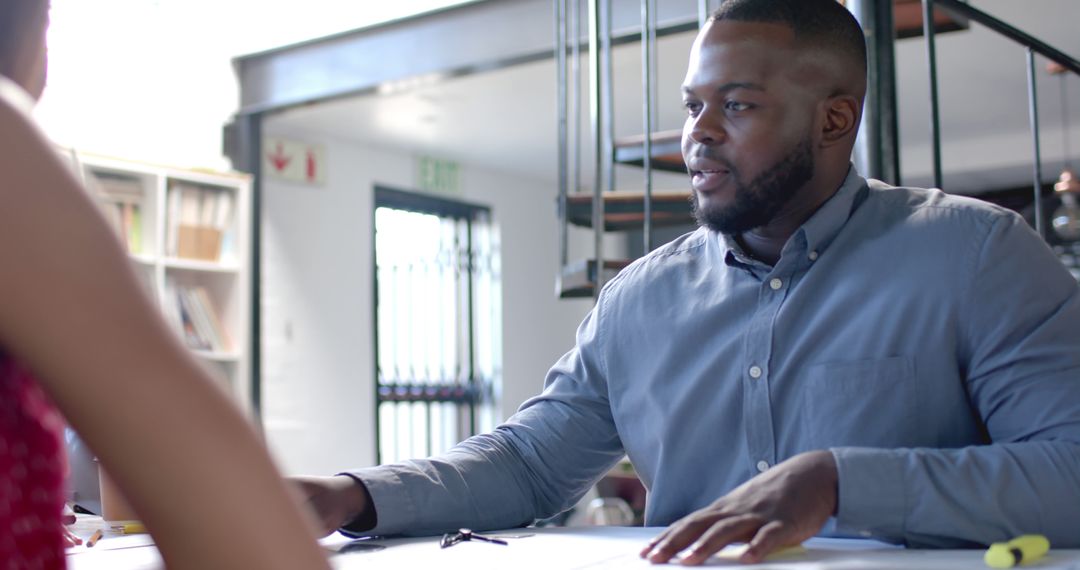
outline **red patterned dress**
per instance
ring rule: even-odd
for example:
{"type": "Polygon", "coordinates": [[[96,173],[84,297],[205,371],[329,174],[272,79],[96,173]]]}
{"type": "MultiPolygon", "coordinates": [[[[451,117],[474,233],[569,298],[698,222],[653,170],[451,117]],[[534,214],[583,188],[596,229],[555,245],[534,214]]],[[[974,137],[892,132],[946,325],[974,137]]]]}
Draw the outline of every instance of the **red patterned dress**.
{"type": "Polygon", "coordinates": [[[63,483],[66,469],[63,442],[63,420],[41,388],[27,371],[0,353],[0,570],[52,570],[66,568],[61,518],[64,500],[63,483]]]}

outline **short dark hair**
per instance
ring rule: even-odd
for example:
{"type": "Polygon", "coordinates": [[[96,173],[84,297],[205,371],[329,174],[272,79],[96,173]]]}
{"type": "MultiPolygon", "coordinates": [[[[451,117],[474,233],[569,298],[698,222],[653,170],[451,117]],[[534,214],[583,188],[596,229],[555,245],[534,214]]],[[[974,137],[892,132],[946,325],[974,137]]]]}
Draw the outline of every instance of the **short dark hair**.
{"type": "Polygon", "coordinates": [[[723,0],[720,6],[709,19],[717,21],[723,20],[782,24],[793,30],[796,40],[833,49],[849,57],[855,62],[861,62],[861,71],[865,76],[867,55],[865,36],[853,14],[836,0],[723,0]]]}
{"type": "Polygon", "coordinates": [[[10,78],[18,72],[17,67],[22,52],[28,48],[28,42],[34,34],[40,33],[48,18],[49,0],[3,0],[0,4],[0,74],[10,78]]]}

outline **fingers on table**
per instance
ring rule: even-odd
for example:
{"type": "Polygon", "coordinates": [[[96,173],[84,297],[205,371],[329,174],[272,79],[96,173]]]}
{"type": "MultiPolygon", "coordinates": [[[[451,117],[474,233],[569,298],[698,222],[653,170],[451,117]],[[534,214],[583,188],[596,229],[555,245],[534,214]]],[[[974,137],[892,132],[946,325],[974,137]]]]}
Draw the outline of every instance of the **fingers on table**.
{"type": "Polygon", "coordinates": [[[671,527],[668,528],[651,540],[644,549],[640,552],[640,556],[643,558],[648,556],[653,549],[668,536],[671,532],[671,527]]]}
{"type": "MultiPolygon", "coordinates": [[[[735,532],[742,528],[742,521],[747,517],[720,518],[695,516],[691,516],[676,523],[656,539],[641,553],[653,563],[666,563],[682,551],[693,545],[690,552],[682,561],[687,564],[697,564],[713,553],[707,552],[709,541],[719,533],[725,536],[735,532]]],[[[723,547],[722,543],[713,552],[723,547]]]]}
{"type": "Polygon", "coordinates": [[[789,527],[782,522],[774,520],[761,527],[749,544],[747,550],[740,556],[740,561],[744,563],[759,563],[768,555],[786,546],[799,543],[797,541],[793,541],[789,527]]]}
{"type": "Polygon", "coordinates": [[[793,542],[789,526],[780,521],[771,521],[764,524],[760,517],[745,515],[717,520],[700,520],[692,522],[677,523],[655,538],[639,554],[654,563],[667,563],[681,552],[686,551],[679,563],[686,565],[700,565],[733,542],[749,541],[747,549],[740,557],[740,563],[758,563],[770,554],[793,542]]]}
{"type": "Polygon", "coordinates": [[[731,543],[749,539],[761,525],[761,518],[746,515],[722,519],[717,521],[698,536],[694,536],[691,546],[680,562],[685,565],[699,565],[731,543]]]}
{"type": "Polygon", "coordinates": [[[708,529],[713,519],[703,519],[692,515],[675,523],[649,545],[642,555],[654,563],[665,563],[688,546],[704,532],[708,529]]]}

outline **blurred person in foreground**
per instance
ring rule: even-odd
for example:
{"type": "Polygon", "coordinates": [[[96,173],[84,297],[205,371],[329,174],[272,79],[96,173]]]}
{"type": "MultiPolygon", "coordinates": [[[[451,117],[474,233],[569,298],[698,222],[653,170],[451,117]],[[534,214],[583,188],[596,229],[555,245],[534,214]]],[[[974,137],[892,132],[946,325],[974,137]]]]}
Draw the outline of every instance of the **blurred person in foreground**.
{"type": "Polygon", "coordinates": [[[6,0],[0,4],[0,212],[0,264],[5,270],[0,283],[0,564],[7,568],[63,569],[66,565],[62,516],[64,496],[63,418],[88,442],[143,519],[170,569],[324,569],[330,567],[314,539],[312,526],[274,466],[251,426],[167,327],[135,276],[127,257],[94,204],[35,125],[28,113],[45,86],[48,0],[6,0]]]}

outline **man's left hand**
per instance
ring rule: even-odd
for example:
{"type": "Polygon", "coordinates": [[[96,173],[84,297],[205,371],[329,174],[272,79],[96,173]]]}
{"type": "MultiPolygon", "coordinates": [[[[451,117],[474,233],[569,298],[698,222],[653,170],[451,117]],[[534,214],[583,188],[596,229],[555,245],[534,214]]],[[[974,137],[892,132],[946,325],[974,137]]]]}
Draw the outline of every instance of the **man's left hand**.
{"type": "Polygon", "coordinates": [[[665,563],[685,550],[681,563],[697,566],[732,542],[748,542],[748,547],[739,560],[744,563],[756,563],[772,552],[784,547],[796,545],[815,535],[835,512],[837,504],[837,468],[832,454],[827,451],[812,451],[792,457],[746,482],[712,504],[677,521],[655,539],[640,553],[654,563],[665,563]]]}

